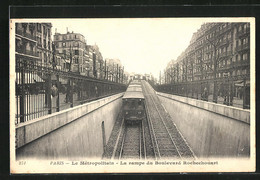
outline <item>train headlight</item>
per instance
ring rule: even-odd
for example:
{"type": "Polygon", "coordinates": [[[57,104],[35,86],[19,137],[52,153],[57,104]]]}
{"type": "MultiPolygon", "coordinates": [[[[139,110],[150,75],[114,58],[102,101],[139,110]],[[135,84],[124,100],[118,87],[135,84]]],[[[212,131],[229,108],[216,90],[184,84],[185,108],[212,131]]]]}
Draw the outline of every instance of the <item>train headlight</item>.
{"type": "Polygon", "coordinates": [[[138,113],[139,114],[141,114],[140,110],[138,113]]]}
{"type": "Polygon", "coordinates": [[[126,114],[128,114],[127,110],[125,113],[126,114]]]}

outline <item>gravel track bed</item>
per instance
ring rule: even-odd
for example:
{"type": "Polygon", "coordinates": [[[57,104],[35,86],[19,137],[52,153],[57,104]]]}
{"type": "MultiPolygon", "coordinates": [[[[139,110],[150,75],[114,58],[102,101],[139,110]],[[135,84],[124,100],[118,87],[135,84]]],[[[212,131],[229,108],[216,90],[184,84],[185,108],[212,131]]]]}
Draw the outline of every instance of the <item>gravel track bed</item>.
{"type": "Polygon", "coordinates": [[[153,148],[152,141],[149,129],[148,122],[147,118],[146,117],[143,121],[144,129],[144,134],[146,149],[146,158],[149,159],[154,159],[154,157],[155,157],[153,148]]]}
{"type": "Polygon", "coordinates": [[[118,135],[121,127],[122,119],[123,119],[122,116],[122,111],[120,111],[117,118],[112,131],[107,144],[105,148],[105,152],[103,154],[102,158],[105,159],[111,159],[113,154],[114,147],[115,147],[118,135]]]}
{"type": "Polygon", "coordinates": [[[140,124],[137,124],[133,125],[127,125],[126,129],[125,130],[125,136],[122,153],[121,155],[121,159],[125,159],[130,158],[139,159],[140,155],[140,143],[141,139],[140,135],[141,131],[141,126],[140,124]]]}
{"type": "Polygon", "coordinates": [[[123,139],[125,128],[125,123],[122,128],[121,132],[119,136],[119,140],[117,146],[116,148],[115,146],[116,150],[114,159],[119,159],[121,147],[123,139]]]}

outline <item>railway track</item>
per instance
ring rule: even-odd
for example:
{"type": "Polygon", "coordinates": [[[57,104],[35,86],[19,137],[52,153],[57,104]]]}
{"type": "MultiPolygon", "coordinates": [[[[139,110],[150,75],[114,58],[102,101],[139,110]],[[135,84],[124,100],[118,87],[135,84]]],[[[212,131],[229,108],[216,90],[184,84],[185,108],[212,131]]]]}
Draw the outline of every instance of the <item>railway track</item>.
{"type": "Polygon", "coordinates": [[[118,116],[122,120],[117,120],[117,125],[115,129],[116,130],[111,138],[111,145],[107,146],[106,150],[105,157],[115,159],[157,159],[172,158],[176,159],[183,158],[193,158],[194,160],[195,156],[185,139],[179,131],[175,124],[173,122],[170,116],[166,111],[162,105],[154,90],[149,86],[147,82],[143,82],[142,85],[143,91],[145,98],[145,110],[146,118],[139,123],[135,124],[129,124],[125,122],[123,116],[118,116]]]}
{"type": "Polygon", "coordinates": [[[142,123],[137,123],[139,124],[127,125],[125,124],[121,146],[120,148],[119,159],[140,159],[145,158],[145,142],[143,136],[143,128],[142,123]]]}
{"type": "Polygon", "coordinates": [[[146,101],[146,112],[148,120],[148,123],[152,139],[154,149],[155,159],[170,158],[168,157],[177,158],[193,158],[194,154],[193,153],[175,126],[167,116],[167,114],[163,113],[161,105],[158,101],[157,97],[153,90],[147,88],[151,88],[143,81],[143,89],[146,101]]]}

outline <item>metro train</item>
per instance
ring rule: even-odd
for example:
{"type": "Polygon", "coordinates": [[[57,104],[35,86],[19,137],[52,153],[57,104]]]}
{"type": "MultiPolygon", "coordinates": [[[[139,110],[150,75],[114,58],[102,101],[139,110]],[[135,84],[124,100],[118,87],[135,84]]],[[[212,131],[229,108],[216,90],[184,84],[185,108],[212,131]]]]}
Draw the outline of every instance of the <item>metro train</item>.
{"type": "Polygon", "coordinates": [[[126,123],[135,124],[133,123],[138,123],[144,119],[145,117],[145,99],[142,90],[141,81],[139,80],[132,80],[129,85],[122,99],[123,101],[123,115],[126,123]]]}

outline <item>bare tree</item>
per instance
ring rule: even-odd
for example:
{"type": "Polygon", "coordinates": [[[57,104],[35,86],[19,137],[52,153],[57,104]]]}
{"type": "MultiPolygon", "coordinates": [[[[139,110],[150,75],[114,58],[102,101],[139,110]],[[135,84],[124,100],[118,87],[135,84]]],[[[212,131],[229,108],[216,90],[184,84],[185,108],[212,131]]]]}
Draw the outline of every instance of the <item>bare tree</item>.
{"type": "MultiPolygon", "coordinates": [[[[231,53],[232,51],[227,55],[223,57],[220,51],[221,44],[220,40],[223,36],[220,38],[215,38],[211,40],[208,38],[205,39],[209,42],[209,43],[213,49],[213,53],[209,54],[211,55],[211,61],[209,61],[205,62],[202,57],[202,50],[201,52],[201,56],[199,59],[201,63],[201,64],[205,64],[209,70],[210,69],[213,73],[213,81],[214,79],[213,88],[213,102],[217,103],[217,96],[218,98],[217,89],[217,83],[216,78],[217,80],[217,74],[219,70],[219,64],[224,61],[223,60],[232,58],[238,53],[231,53]]],[[[226,44],[230,44],[230,42],[226,37],[225,41],[226,44]]],[[[227,54],[227,51],[226,52],[227,54]]]]}

